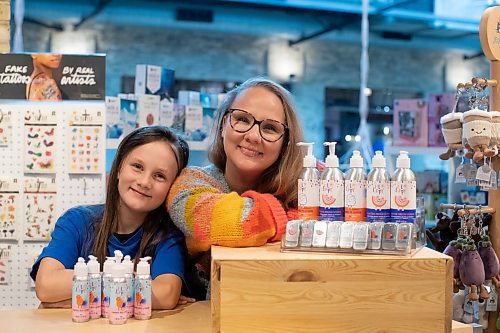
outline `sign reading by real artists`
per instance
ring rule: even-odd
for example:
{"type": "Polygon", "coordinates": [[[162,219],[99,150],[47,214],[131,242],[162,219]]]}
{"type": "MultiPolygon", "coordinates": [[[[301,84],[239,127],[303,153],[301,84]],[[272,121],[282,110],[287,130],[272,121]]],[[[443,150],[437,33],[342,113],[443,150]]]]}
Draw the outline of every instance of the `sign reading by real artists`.
{"type": "Polygon", "coordinates": [[[105,55],[67,55],[44,53],[21,53],[19,54],[0,54],[0,99],[30,100],[39,101],[48,100],[52,101],[61,100],[104,100],[105,94],[105,55]]]}

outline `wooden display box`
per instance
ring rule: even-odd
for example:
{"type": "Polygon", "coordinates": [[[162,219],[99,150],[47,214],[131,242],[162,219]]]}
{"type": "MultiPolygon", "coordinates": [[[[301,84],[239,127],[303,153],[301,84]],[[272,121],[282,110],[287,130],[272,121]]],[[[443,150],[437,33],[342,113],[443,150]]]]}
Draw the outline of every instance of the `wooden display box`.
{"type": "Polygon", "coordinates": [[[212,266],[211,303],[213,332],[402,332],[451,332],[452,316],[452,285],[453,259],[430,249],[424,248],[409,256],[360,255],[330,253],[282,253],[278,243],[262,247],[239,248],[212,247],[212,266]]]}

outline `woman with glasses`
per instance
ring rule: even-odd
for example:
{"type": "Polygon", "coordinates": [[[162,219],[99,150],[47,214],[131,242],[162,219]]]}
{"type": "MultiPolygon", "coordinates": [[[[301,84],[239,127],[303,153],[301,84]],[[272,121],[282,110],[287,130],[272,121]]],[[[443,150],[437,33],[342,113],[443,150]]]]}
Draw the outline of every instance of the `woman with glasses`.
{"type": "MultiPolygon", "coordinates": [[[[250,79],[229,92],[217,111],[217,119],[214,140],[209,151],[209,157],[213,164],[206,167],[189,167],[184,169],[172,186],[167,199],[167,208],[174,222],[185,235],[189,253],[196,260],[202,294],[208,286],[210,263],[210,245],[218,245],[234,247],[259,246],[268,242],[280,240],[284,232],[288,220],[296,216],[297,196],[297,183],[302,164],[302,154],[296,145],[303,137],[291,96],[287,90],[270,80],[258,77],[250,79]]],[[[204,298],[204,294],[196,298],[204,298]]]]}

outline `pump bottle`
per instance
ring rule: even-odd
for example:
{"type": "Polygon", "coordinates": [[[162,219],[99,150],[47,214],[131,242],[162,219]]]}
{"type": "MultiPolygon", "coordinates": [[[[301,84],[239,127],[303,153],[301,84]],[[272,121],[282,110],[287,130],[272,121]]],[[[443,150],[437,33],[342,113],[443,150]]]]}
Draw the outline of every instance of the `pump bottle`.
{"type": "Polygon", "coordinates": [[[376,151],[375,155],[372,159],[372,166],[373,168],[369,173],[367,177],[367,209],[366,213],[367,217],[367,222],[390,222],[390,202],[391,198],[390,193],[390,178],[386,170],[386,160],[381,151],[376,151]]]}
{"type": "Polygon", "coordinates": [[[127,286],[125,276],[125,266],[117,261],[113,266],[112,271],[112,275],[110,291],[110,299],[108,319],[110,324],[125,324],[128,316],[126,307],[127,295],[127,286]]]}
{"type": "Polygon", "coordinates": [[[323,144],[329,148],[329,154],[326,158],[325,163],[325,168],[321,175],[320,186],[320,220],[339,221],[344,221],[344,176],[339,167],[339,162],[338,158],[335,154],[335,148],[336,142],[326,142],[323,144]]]}
{"type": "Polygon", "coordinates": [[[151,318],[152,302],[151,298],[152,296],[150,266],[148,262],[152,257],[145,257],[140,259],[140,261],[137,266],[137,270],[135,278],[136,294],[134,310],[134,318],[141,320],[146,320],[151,318]]]}
{"type": "Polygon", "coordinates": [[[102,282],[102,278],[100,272],[100,265],[95,256],[89,254],[89,260],[87,264],[88,270],[89,292],[89,300],[90,314],[90,318],[95,319],[101,317],[101,306],[102,282]]]}
{"type": "Polygon", "coordinates": [[[304,220],[316,220],[319,215],[319,203],[320,181],[320,175],[319,171],[316,167],[316,159],[312,153],[312,148],[314,143],[308,143],[300,142],[296,145],[307,147],[307,154],[303,160],[303,168],[299,176],[298,183],[298,209],[299,219],[304,220]]]}
{"type": "Polygon", "coordinates": [[[115,257],[107,257],[104,263],[103,267],[102,286],[102,292],[101,296],[102,304],[102,309],[101,307],[103,317],[107,318],[109,310],[110,300],[112,273],[112,269],[115,262],[115,257]]]}
{"type": "Polygon", "coordinates": [[[126,255],[123,260],[122,264],[125,268],[125,276],[127,287],[127,306],[126,304],[128,318],[133,317],[134,299],[135,286],[134,273],[134,264],[131,260],[130,256],[126,255]]]}
{"type": "Polygon", "coordinates": [[[410,168],[410,159],[407,151],[401,151],[396,161],[396,169],[392,177],[391,184],[391,220],[396,223],[413,223],[416,215],[416,178],[414,173],[410,168]]]}
{"type": "Polygon", "coordinates": [[[89,306],[89,299],[88,276],[88,270],[83,257],[79,257],[77,262],[74,267],[73,281],[72,286],[72,318],[73,322],[84,322],[89,321],[90,317],[89,306]]]}
{"type": "Polygon", "coordinates": [[[351,158],[350,159],[350,167],[345,176],[345,221],[354,222],[360,222],[365,221],[366,217],[366,175],[363,168],[363,159],[361,156],[360,151],[354,150],[351,158]]]}

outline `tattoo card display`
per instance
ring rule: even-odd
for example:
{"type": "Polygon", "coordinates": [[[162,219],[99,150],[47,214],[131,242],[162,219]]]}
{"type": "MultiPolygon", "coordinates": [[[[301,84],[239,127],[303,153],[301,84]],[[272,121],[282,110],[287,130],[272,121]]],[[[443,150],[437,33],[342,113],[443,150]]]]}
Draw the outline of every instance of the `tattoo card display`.
{"type": "Polygon", "coordinates": [[[49,177],[25,177],[24,202],[25,221],[24,240],[44,240],[49,241],[57,218],[56,209],[56,183],[55,178],[49,177]]]}
{"type": "Polygon", "coordinates": [[[102,173],[103,159],[101,152],[101,143],[104,137],[103,128],[103,111],[96,109],[80,109],[72,111],[69,121],[68,132],[68,151],[69,155],[68,160],[68,172],[82,174],[95,174],[102,173]]]}
{"type": "Polygon", "coordinates": [[[5,239],[16,239],[18,231],[18,223],[15,221],[19,221],[18,217],[19,205],[19,186],[18,179],[12,179],[8,180],[4,179],[0,179],[0,240],[5,239]]]}
{"type": "Polygon", "coordinates": [[[10,256],[11,252],[11,246],[6,244],[0,244],[0,284],[2,285],[6,285],[10,284],[11,272],[11,260],[10,256]]]}
{"type": "Polygon", "coordinates": [[[0,147],[8,147],[9,145],[12,141],[12,123],[11,119],[12,114],[10,110],[6,110],[3,106],[1,107],[0,108],[0,147]]]}
{"type": "Polygon", "coordinates": [[[57,129],[57,123],[56,112],[47,108],[39,108],[35,109],[26,110],[24,118],[25,122],[25,144],[24,173],[56,173],[56,168],[55,164],[56,158],[56,146],[55,140],[57,129]]]}
{"type": "MultiPolygon", "coordinates": [[[[0,283],[0,308],[36,308],[40,303],[36,297],[32,280],[28,274],[35,259],[49,240],[57,219],[66,211],[74,206],[99,204],[104,202],[106,178],[105,173],[105,103],[98,101],[79,102],[75,101],[41,102],[6,100],[0,99],[0,109],[5,117],[0,122],[0,128],[8,128],[7,139],[3,139],[0,132],[0,142],[6,143],[5,147],[0,143],[0,250],[2,245],[11,245],[10,261],[0,260],[4,266],[0,266],[0,279],[8,282],[0,283]],[[71,162],[71,130],[75,127],[80,138],[78,142],[84,143],[88,135],[100,137],[89,155],[97,159],[96,164],[101,164],[96,171],[86,173],[76,172],[69,172],[71,162]],[[13,229],[11,216],[13,208],[15,217],[13,229]],[[13,183],[17,178],[17,189],[8,185],[13,183]]],[[[0,87],[0,95],[4,91],[0,87]]]]}

